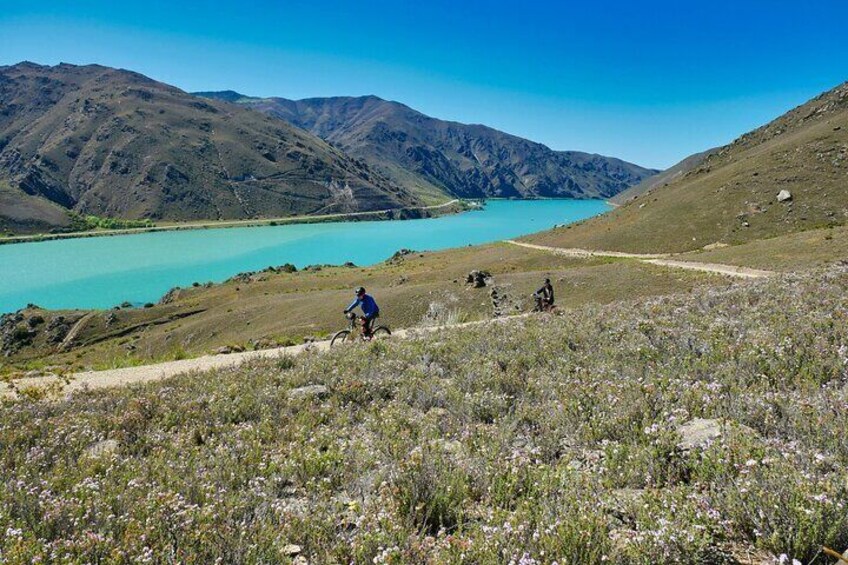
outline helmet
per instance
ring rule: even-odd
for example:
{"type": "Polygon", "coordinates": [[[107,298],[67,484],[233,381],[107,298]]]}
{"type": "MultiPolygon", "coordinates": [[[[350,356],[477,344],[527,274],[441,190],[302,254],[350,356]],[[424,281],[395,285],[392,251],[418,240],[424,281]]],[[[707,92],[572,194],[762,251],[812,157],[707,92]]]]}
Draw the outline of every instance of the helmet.
{"type": "Polygon", "coordinates": [[[358,295],[365,294],[365,288],[360,286],[355,289],[355,294],[358,295]]]}
{"type": "Polygon", "coordinates": [[[550,279],[548,278],[546,278],[544,282],[546,283],[544,284],[550,284],[550,279]]]}

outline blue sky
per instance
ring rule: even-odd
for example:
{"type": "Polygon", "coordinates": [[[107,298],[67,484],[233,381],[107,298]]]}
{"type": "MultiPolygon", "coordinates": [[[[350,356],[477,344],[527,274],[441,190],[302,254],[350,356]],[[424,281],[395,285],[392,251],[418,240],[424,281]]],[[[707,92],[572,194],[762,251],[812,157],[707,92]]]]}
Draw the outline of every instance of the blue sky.
{"type": "Polygon", "coordinates": [[[16,2],[0,0],[0,65],[29,60],[41,63],[95,63],[132,69],[189,91],[231,89],[254,95],[291,97],[373,94],[405,103],[434,117],[488,125],[547,144],[554,149],[576,149],[620,157],[646,166],[665,167],[692,153],[727,142],[848,78],[848,1],[826,0],[810,4],[777,0],[526,2],[437,0],[428,2],[326,1],[146,2],[64,1],[16,2]]]}

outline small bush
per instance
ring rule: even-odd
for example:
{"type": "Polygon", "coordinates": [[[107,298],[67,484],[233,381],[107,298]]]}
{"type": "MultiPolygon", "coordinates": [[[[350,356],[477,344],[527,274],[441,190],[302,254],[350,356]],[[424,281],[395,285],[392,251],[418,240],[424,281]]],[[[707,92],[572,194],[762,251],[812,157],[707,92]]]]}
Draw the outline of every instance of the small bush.
{"type": "Polygon", "coordinates": [[[393,486],[393,493],[401,516],[405,517],[415,528],[435,535],[441,530],[452,531],[461,525],[471,496],[471,487],[468,475],[445,454],[436,449],[425,447],[414,452],[400,465],[393,486]]]}

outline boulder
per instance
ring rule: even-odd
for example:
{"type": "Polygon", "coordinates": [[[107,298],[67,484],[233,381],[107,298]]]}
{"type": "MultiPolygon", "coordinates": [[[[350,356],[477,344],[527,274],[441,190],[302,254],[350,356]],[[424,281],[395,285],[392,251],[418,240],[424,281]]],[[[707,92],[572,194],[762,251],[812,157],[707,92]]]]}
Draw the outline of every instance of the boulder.
{"type": "Polygon", "coordinates": [[[622,523],[628,523],[634,521],[638,513],[639,507],[644,504],[645,490],[634,488],[620,488],[610,491],[609,496],[602,499],[602,506],[608,513],[622,523]]]}
{"type": "Polygon", "coordinates": [[[283,553],[288,556],[292,556],[300,554],[302,550],[301,546],[294,544],[287,544],[283,549],[283,553]]]}
{"type": "Polygon", "coordinates": [[[224,282],[234,282],[239,283],[248,284],[252,282],[253,278],[256,273],[252,271],[239,273],[228,279],[224,282]]]}
{"type": "Polygon", "coordinates": [[[406,256],[411,255],[415,253],[415,251],[406,248],[402,248],[394,253],[386,262],[388,264],[399,264],[403,262],[406,256]]]}
{"type": "Polygon", "coordinates": [[[475,288],[482,288],[487,286],[491,278],[491,274],[487,271],[473,270],[467,275],[466,279],[466,283],[471,285],[475,288]]]}
{"type": "Polygon", "coordinates": [[[244,352],[245,348],[239,345],[225,345],[215,350],[215,354],[221,355],[235,353],[244,352]]]}
{"type": "Polygon", "coordinates": [[[0,353],[4,356],[10,356],[15,353],[22,347],[29,344],[37,332],[30,324],[24,323],[25,317],[19,312],[0,316],[0,353]]]}
{"type": "Polygon", "coordinates": [[[307,385],[309,386],[300,387],[289,391],[288,396],[290,400],[315,399],[322,399],[329,395],[329,391],[326,386],[320,385],[307,385]]]}
{"type": "Polygon", "coordinates": [[[778,193],[777,198],[778,202],[784,202],[791,201],[793,197],[789,191],[784,189],[785,190],[782,190],[778,193]]]}
{"type": "Polygon", "coordinates": [[[267,337],[265,338],[252,339],[250,342],[251,348],[255,350],[260,350],[276,348],[278,346],[277,342],[267,337]]]}
{"type": "Polygon", "coordinates": [[[750,436],[756,436],[757,434],[754,430],[746,426],[722,420],[711,419],[695,418],[681,425],[676,429],[681,438],[677,445],[678,450],[685,452],[690,452],[694,450],[702,450],[706,448],[718,439],[725,435],[731,427],[736,430],[741,431],[750,436]]]}
{"type": "Polygon", "coordinates": [[[119,441],[112,439],[97,442],[89,446],[84,452],[85,457],[93,459],[97,459],[110,457],[116,454],[120,446],[119,441]]]}
{"type": "Polygon", "coordinates": [[[62,342],[69,332],[71,328],[70,323],[66,320],[64,316],[55,316],[50,322],[47,327],[47,339],[49,344],[58,344],[62,342]]]}
{"type": "Polygon", "coordinates": [[[682,451],[700,450],[705,448],[723,435],[723,425],[719,420],[710,419],[696,418],[685,423],[678,427],[677,431],[681,438],[676,447],[682,451]]]}
{"type": "Polygon", "coordinates": [[[181,288],[178,286],[172,288],[165,293],[160,299],[159,304],[169,304],[173,302],[179,298],[181,294],[181,288]]]}

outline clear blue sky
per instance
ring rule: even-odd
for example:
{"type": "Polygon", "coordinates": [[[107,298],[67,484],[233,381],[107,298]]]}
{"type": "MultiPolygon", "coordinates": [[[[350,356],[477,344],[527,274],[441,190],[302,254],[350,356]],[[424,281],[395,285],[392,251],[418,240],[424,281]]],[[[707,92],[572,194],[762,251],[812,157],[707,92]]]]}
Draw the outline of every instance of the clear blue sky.
{"type": "Polygon", "coordinates": [[[370,0],[180,2],[174,1],[0,1],[0,65],[26,60],[42,63],[95,63],[132,69],[189,91],[231,89],[253,95],[291,97],[373,94],[405,103],[435,117],[488,125],[547,144],[554,149],[576,149],[621,157],[648,166],[665,167],[696,151],[727,142],[813,96],[848,79],[848,1],[824,0],[812,3],[777,0],[520,2],[457,0],[375,2],[370,0]]]}

